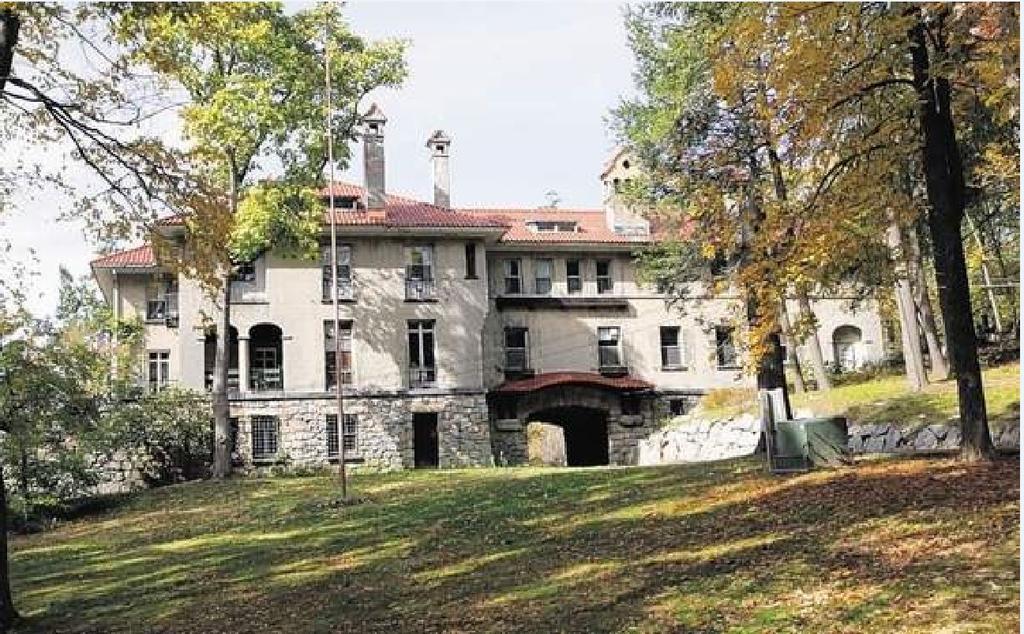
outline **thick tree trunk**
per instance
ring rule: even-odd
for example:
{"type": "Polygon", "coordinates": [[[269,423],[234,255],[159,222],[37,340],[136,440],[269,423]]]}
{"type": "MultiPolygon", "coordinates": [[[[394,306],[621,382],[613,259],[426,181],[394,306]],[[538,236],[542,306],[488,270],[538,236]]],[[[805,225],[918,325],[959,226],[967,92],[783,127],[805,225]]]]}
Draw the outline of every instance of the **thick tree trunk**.
{"type": "Polygon", "coordinates": [[[894,271],[894,291],[898,311],[906,376],[912,390],[921,391],[928,382],[924,366],[917,324],[913,292],[904,263],[902,231],[898,223],[893,221],[887,229],[887,242],[890,249],[894,271]]]}
{"type": "Polygon", "coordinates": [[[0,93],[4,90],[7,79],[10,75],[13,64],[14,51],[17,44],[20,27],[20,18],[10,7],[0,9],[0,93]]]}
{"type": "Polygon", "coordinates": [[[3,468],[0,464],[0,557],[2,557],[2,575],[0,575],[0,632],[7,632],[19,618],[18,614],[14,606],[10,585],[8,545],[8,518],[6,492],[3,474],[3,468]]]}
{"type": "Polygon", "coordinates": [[[921,7],[914,7],[917,22],[910,32],[913,74],[919,105],[918,114],[923,137],[923,159],[927,193],[930,206],[928,222],[932,240],[936,282],[939,289],[942,314],[950,360],[957,381],[962,442],[960,456],[967,460],[990,459],[994,452],[987,422],[986,406],[971,308],[970,291],[961,233],[965,205],[963,168],[950,107],[950,83],[941,73],[931,74],[926,28],[932,28],[931,39],[940,51],[945,48],[942,19],[933,25],[925,25],[921,7]]]}
{"type": "Polygon", "coordinates": [[[916,224],[914,230],[908,232],[906,243],[908,247],[908,265],[911,276],[911,283],[914,293],[914,302],[921,329],[924,334],[931,365],[932,374],[941,381],[950,378],[948,363],[940,341],[928,290],[928,285],[924,270],[919,234],[916,224]]]}
{"type": "Polygon", "coordinates": [[[802,376],[802,368],[797,353],[797,340],[793,335],[787,307],[784,299],[780,304],[780,308],[779,312],[781,329],[785,335],[785,340],[786,356],[794,375],[794,388],[797,393],[802,393],[806,391],[806,386],[802,376]]]}
{"type": "Polygon", "coordinates": [[[800,320],[814,324],[804,342],[810,361],[811,368],[817,385],[817,390],[826,391],[831,389],[831,378],[825,365],[818,330],[816,318],[813,314],[808,295],[806,291],[798,289],[797,296],[800,313],[800,320]]]}

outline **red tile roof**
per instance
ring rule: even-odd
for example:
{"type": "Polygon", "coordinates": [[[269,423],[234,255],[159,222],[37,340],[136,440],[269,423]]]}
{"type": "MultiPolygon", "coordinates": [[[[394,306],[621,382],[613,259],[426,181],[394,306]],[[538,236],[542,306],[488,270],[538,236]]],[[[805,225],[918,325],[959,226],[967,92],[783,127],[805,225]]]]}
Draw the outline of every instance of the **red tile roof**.
{"type": "Polygon", "coordinates": [[[622,391],[647,390],[653,389],[653,384],[630,376],[618,377],[607,377],[599,374],[586,372],[552,372],[539,374],[531,378],[507,381],[498,386],[494,391],[498,393],[524,393],[560,385],[584,385],[622,391]]]}
{"type": "Polygon", "coordinates": [[[461,212],[484,217],[500,218],[508,224],[509,228],[501,238],[501,242],[512,243],[590,243],[613,244],[643,244],[649,241],[648,237],[620,235],[607,227],[604,210],[586,209],[563,209],[538,208],[534,209],[458,209],[461,212]],[[535,221],[547,221],[576,222],[577,231],[547,231],[539,232],[530,229],[528,224],[535,221]]]}
{"type": "Polygon", "coordinates": [[[144,245],[139,247],[112,253],[94,260],[91,262],[91,266],[102,268],[141,267],[151,267],[156,265],[156,259],[151,245],[144,245]]]}

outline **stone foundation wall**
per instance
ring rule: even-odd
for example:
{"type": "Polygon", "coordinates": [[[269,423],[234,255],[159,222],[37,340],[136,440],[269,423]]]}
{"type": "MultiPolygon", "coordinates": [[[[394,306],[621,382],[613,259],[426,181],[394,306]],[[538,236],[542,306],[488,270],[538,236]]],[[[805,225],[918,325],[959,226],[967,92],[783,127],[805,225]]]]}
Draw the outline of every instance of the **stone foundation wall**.
{"type": "MultiPolygon", "coordinates": [[[[958,424],[950,424],[932,424],[921,428],[905,430],[896,425],[882,424],[851,426],[849,430],[849,449],[854,454],[927,452],[959,449],[961,434],[958,424]]],[[[1019,422],[1014,422],[998,430],[992,430],[992,441],[998,449],[1019,450],[1019,422]]]]}
{"type": "MultiPolygon", "coordinates": [[[[347,452],[346,457],[361,466],[377,469],[399,469],[414,467],[413,413],[437,413],[439,467],[485,466],[491,464],[491,443],[486,401],[483,394],[447,394],[442,395],[359,396],[345,398],[344,411],[357,417],[356,450],[347,452]]],[[[324,466],[336,461],[327,456],[327,415],[337,412],[334,399],[242,400],[232,403],[232,416],[238,418],[237,455],[243,465],[260,467],[269,465],[253,465],[252,452],[251,417],[258,415],[276,416],[278,420],[278,463],[289,466],[324,466]]]]}

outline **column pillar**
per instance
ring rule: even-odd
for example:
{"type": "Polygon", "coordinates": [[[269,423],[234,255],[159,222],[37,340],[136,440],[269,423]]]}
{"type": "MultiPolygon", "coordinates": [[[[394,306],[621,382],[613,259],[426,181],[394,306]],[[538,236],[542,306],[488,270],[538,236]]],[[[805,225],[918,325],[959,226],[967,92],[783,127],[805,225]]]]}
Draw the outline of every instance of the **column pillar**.
{"type": "Polygon", "coordinates": [[[238,335],[238,361],[239,383],[239,392],[249,392],[249,335],[238,335]]]}

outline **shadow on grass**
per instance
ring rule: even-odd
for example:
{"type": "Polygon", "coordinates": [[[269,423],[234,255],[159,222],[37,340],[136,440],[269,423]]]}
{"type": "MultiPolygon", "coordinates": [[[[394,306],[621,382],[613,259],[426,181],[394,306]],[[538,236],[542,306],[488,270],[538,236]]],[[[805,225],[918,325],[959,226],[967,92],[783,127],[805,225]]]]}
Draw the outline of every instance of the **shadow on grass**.
{"type": "Polygon", "coordinates": [[[128,501],[122,510],[45,535],[16,539],[13,560],[16,598],[29,618],[20,631],[359,631],[363,632],[490,631],[494,632],[724,630],[743,622],[760,631],[819,628],[832,622],[856,630],[906,614],[906,603],[930,601],[933,609],[914,625],[942,624],[944,618],[975,619],[979,601],[997,604],[988,615],[1013,620],[1019,579],[1004,580],[1007,592],[977,592],[985,570],[1016,576],[1013,555],[992,555],[1016,539],[1018,466],[1012,461],[977,466],[937,460],[880,461],[850,469],[785,478],[767,476],[750,459],[662,468],[555,470],[514,469],[392,474],[356,477],[355,488],[369,500],[356,507],[332,508],[324,503],[336,495],[330,478],[239,481],[173,487],[128,501]],[[965,530],[964,517],[979,518],[985,529],[965,530]]]}

